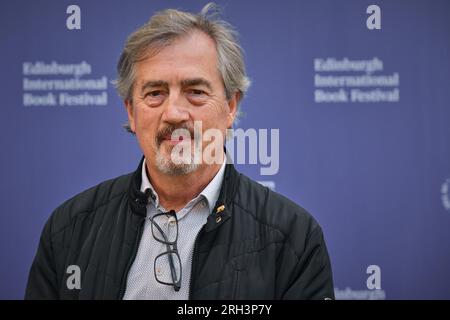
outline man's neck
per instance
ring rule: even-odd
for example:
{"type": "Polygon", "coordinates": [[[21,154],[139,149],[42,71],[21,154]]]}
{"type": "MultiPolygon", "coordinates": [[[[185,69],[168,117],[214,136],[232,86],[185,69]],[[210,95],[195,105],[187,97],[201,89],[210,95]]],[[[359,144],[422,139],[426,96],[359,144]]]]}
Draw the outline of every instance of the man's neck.
{"type": "Polygon", "coordinates": [[[222,164],[210,164],[212,165],[203,164],[194,171],[186,175],[174,176],[164,174],[146,160],[146,171],[150,181],[159,198],[159,204],[167,210],[174,210],[177,212],[186,206],[188,202],[196,197],[209,184],[220,169],[222,164]]]}

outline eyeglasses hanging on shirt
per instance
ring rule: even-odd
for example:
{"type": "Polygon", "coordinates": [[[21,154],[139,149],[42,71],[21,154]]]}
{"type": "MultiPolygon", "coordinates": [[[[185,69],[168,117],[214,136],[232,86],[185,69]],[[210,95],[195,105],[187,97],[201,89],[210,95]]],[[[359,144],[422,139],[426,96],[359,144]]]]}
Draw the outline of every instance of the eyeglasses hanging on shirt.
{"type": "Polygon", "coordinates": [[[172,211],[157,214],[150,218],[152,230],[152,234],[155,240],[166,245],[167,250],[156,257],[154,263],[154,273],[156,281],[161,284],[173,286],[175,291],[179,291],[181,286],[181,281],[182,271],[181,260],[177,249],[178,231],[178,221],[175,210],[170,210],[172,211]],[[167,263],[170,267],[170,273],[167,272],[167,263]]]}

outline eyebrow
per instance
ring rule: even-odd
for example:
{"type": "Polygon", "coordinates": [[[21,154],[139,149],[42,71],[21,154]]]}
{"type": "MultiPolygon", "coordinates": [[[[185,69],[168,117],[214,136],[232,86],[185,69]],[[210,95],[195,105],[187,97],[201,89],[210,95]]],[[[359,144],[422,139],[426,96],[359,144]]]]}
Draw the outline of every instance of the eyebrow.
{"type": "MultiPolygon", "coordinates": [[[[211,83],[207,80],[203,78],[193,78],[191,79],[185,79],[180,82],[181,86],[184,87],[202,85],[206,87],[211,91],[212,91],[212,87],[211,83]]],[[[142,93],[147,89],[158,87],[163,87],[168,88],[169,86],[168,82],[161,80],[151,80],[144,82],[144,83],[141,88],[141,93],[142,93]]]]}
{"type": "Polygon", "coordinates": [[[168,83],[164,81],[160,80],[150,80],[145,82],[144,82],[141,88],[141,94],[147,89],[153,88],[156,87],[168,87],[168,83]]]}
{"type": "Polygon", "coordinates": [[[203,78],[195,78],[191,79],[186,79],[181,81],[181,85],[184,87],[194,86],[201,85],[206,87],[211,91],[212,91],[212,87],[211,83],[207,80],[203,78]]]}

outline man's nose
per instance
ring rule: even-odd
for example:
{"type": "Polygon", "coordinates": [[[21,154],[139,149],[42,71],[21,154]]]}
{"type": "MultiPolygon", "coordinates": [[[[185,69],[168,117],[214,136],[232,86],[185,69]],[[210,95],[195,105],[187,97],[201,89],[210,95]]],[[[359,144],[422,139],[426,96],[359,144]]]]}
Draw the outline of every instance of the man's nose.
{"type": "Polygon", "coordinates": [[[177,93],[170,93],[165,105],[163,113],[162,120],[166,122],[175,124],[176,123],[180,123],[189,120],[188,103],[181,94],[177,93]]]}

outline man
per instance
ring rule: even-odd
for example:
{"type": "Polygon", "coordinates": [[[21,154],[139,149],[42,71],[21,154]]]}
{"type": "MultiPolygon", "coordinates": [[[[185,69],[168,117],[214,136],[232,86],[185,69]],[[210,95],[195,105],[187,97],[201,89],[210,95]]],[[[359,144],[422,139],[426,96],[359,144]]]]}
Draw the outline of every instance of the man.
{"type": "Polygon", "coordinates": [[[27,299],[334,299],[331,266],[320,226],[305,210],[282,196],[262,186],[236,171],[232,164],[227,164],[224,146],[227,129],[232,128],[238,109],[238,105],[249,85],[245,72],[242,51],[229,24],[208,16],[211,5],[207,5],[199,15],[173,10],[162,11],[129,37],[119,62],[117,88],[125,103],[129,121],[127,129],[136,135],[144,156],[135,172],[102,183],[74,197],[57,208],[44,227],[37,254],[31,268],[26,293],[27,299]],[[214,139],[200,138],[208,132],[214,132],[214,139]],[[197,153],[202,150],[200,160],[197,153]]]}

